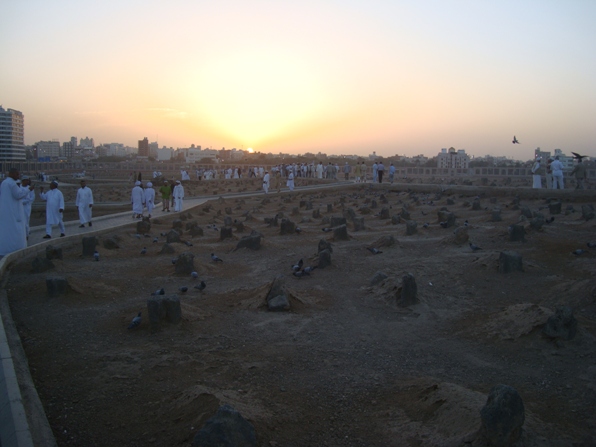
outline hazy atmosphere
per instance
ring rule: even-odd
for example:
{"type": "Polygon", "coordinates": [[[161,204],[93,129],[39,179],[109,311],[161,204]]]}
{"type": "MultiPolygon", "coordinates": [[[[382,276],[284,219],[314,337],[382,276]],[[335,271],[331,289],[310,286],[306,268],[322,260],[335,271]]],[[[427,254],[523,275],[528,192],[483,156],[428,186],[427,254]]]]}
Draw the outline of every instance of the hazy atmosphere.
{"type": "Polygon", "coordinates": [[[95,144],[117,142],[132,146],[144,137],[169,147],[253,148],[263,152],[325,152],[329,154],[436,154],[443,147],[463,148],[471,155],[499,154],[521,159],[532,158],[534,149],[574,151],[594,156],[596,104],[596,55],[592,49],[596,38],[596,3],[590,0],[481,2],[449,0],[413,2],[399,1],[251,1],[226,0],[218,2],[172,1],[30,1],[4,0],[0,6],[0,105],[24,112],[26,145],[42,140],[94,137],[95,144]],[[521,145],[511,145],[512,136],[516,135],[521,145]]]}

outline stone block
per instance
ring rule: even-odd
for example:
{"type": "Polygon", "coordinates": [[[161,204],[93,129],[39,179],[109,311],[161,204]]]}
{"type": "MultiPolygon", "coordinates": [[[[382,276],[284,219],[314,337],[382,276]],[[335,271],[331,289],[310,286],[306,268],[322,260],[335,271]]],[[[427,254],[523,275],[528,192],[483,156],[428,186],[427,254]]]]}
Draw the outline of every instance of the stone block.
{"type": "Polygon", "coordinates": [[[577,330],[577,319],[574,317],[572,308],[568,306],[557,306],[556,309],[555,314],[549,317],[542,330],[542,334],[547,337],[555,339],[571,340],[575,337],[577,330]]]}
{"type": "Polygon", "coordinates": [[[517,391],[513,388],[509,386],[500,384],[491,389],[485,406],[481,410],[481,426],[480,433],[486,445],[493,447],[504,447],[514,445],[521,437],[522,429],[525,419],[525,410],[523,401],[517,391]]]}
{"type": "Polygon", "coordinates": [[[95,251],[98,244],[98,239],[94,236],[91,236],[87,237],[83,237],[82,240],[82,256],[85,256],[92,257],[95,251]]]}
{"type": "Polygon", "coordinates": [[[501,252],[499,258],[499,271],[503,273],[508,273],[516,271],[523,271],[522,256],[516,252],[507,251],[505,252],[501,252]]]}

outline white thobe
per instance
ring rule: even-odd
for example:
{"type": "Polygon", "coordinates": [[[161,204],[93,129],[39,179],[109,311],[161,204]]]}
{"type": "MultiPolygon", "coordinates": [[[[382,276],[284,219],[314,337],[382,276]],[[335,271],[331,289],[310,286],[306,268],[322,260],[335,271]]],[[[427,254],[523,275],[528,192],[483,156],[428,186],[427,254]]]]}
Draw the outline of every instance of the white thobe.
{"type": "Polygon", "coordinates": [[[87,187],[81,187],[77,192],[76,202],[75,203],[78,208],[80,223],[83,224],[91,222],[92,218],[92,208],[93,207],[89,206],[94,204],[92,190],[87,187]]]}
{"type": "Polygon", "coordinates": [[[323,175],[323,166],[324,165],[320,164],[316,166],[317,177],[320,179],[322,179],[323,175]]]}
{"type": "Polygon", "coordinates": [[[268,191],[270,184],[270,177],[269,173],[268,173],[264,175],[263,180],[263,188],[266,194],[268,193],[268,191]]]}
{"type": "Polygon", "coordinates": [[[184,194],[184,189],[182,185],[181,184],[177,184],[174,189],[173,191],[174,203],[174,211],[178,212],[182,211],[184,194]]]}
{"type": "Polygon", "coordinates": [[[41,199],[46,201],[46,234],[51,235],[52,226],[58,224],[62,234],[65,230],[63,220],[63,214],[58,210],[64,210],[65,207],[63,194],[59,189],[54,188],[40,194],[41,199]]]}
{"type": "Polygon", "coordinates": [[[135,186],[132,190],[131,197],[132,209],[133,213],[139,215],[143,213],[143,205],[145,201],[144,190],[139,186],[135,186]]]}
{"type": "Polygon", "coordinates": [[[27,247],[24,207],[21,201],[28,195],[28,191],[16,184],[16,181],[10,177],[6,177],[0,186],[0,255],[4,256],[17,250],[27,247]]]}
{"type": "Polygon", "coordinates": [[[294,189],[294,175],[290,170],[287,181],[287,186],[289,187],[290,191],[293,191],[294,189]]]}
{"type": "Polygon", "coordinates": [[[30,232],[30,217],[31,213],[32,205],[35,199],[35,194],[34,190],[29,190],[28,187],[20,186],[27,191],[27,195],[22,201],[25,217],[26,235],[28,236],[30,232]]]}
{"type": "Polygon", "coordinates": [[[145,200],[148,212],[150,216],[155,206],[155,191],[153,188],[149,187],[149,188],[145,189],[144,193],[145,195],[145,200]]]}

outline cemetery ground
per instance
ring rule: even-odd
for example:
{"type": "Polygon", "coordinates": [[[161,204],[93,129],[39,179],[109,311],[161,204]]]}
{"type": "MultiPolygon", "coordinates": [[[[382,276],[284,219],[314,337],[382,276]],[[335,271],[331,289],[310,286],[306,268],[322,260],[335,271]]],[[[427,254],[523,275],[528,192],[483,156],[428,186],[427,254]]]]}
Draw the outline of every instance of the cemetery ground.
{"type": "Polygon", "coordinates": [[[520,194],[519,204],[514,196],[519,190],[473,188],[463,193],[436,186],[409,191],[365,184],[322,191],[303,191],[215,200],[184,213],[154,213],[148,237],[138,237],[136,223],[98,236],[99,263],[82,254],[82,240],[72,238],[63,247],[62,259],[52,259],[53,269],[32,274],[32,257],[12,267],[6,288],[13,318],[18,329],[34,381],[59,446],[190,446],[196,433],[224,402],[235,408],[254,426],[259,446],[426,446],[475,445],[481,410],[492,387],[500,383],[514,387],[524,400],[525,412],[522,439],[525,446],[589,446],[596,442],[596,250],[585,245],[596,240],[596,220],[582,217],[583,203],[570,193],[561,199],[561,214],[544,197],[520,194]],[[150,325],[146,301],[160,288],[180,299],[181,322],[150,325]],[[560,305],[571,307],[578,327],[572,338],[544,336],[542,328],[560,305]],[[297,279],[290,268],[302,258],[305,266],[318,265],[320,240],[331,243],[330,265],[297,279]],[[266,298],[274,279],[282,275],[290,310],[269,312],[266,298]],[[198,279],[176,272],[171,260],[188,251],[193,254],[198,279]],[[405,274],[412,273],[417,285],[416,304],[400,302],[400,288],[405,274]],[[514,252],[521,256],[523,271],[504,272],[498,263],[502,252],[514,252]],[[70,290],[58,296],[48,297],[46,278],[66,277],[70,290]],[[262,235],[260,249],[236,248],[239,241],[253,231],[262,235]],[[176,219],[182,219],[182,242],[165,243],[176,219]],[[453,214],[454,223],[443,229],[437,213],[444,207],[453,214]],[[283,217],[296,224],[302,231],[279,234],[283,217]],[[524,241],[510,241],[510,224],[523,227],[524,241]],[[232,238],[219,238],[225,218],[231,219],[232,238]],[[347,239],[338,231],[322,232],[322,228],[337,227],[346,216],[347,239]],[[126,329],[138,311],[144,319],[137,329],[126,329]],[[195,221],[204,234],[192,236],[186,225],[195,221]],[[208,286],[202,292],[194,288],[203,279],[208,286]],[[215,264],[209,254],[216,253],[224,262],[215,264]],[[104,248],[109,239],[120,248],[104,248]],[[549,223],[534,220],[539,212],[549,223]],[[577,249],[587,250],[579,256],[571,253],[577,249]],[[472,251],[469,241],[483,249],[472,251]]]}

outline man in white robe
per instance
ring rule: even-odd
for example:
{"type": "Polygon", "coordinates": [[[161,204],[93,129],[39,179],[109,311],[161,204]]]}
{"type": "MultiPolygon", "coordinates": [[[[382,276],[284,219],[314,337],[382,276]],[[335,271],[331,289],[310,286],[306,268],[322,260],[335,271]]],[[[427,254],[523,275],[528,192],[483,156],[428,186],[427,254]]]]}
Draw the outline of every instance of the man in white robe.
{"type": "Polygon", "coordinates": [[[63,220],[63,212],[65,207],[63,194],[58,188],[58,184],[55,180],[50,183],[50,189],[47,193],[43,191],[43,187],[40,187],[40,196],[42,200],[46,201],[46,235],[42,238],[47,239],[51,238],[52,229],[53,225],[58,225],[61,232],[60,237],[65,237],[65,228],[63,220]]]}
{"type": "Polygon", "coordinates": [[[533,166],[531,170],[533,175],[533,185],[532,187],[536,189],[541,189],[542,185],[541,184],[541,172],[540,174],[541,166],[541,157],[537,157],[533,166]]]}
{"type": "Polygon", "coordinates": [[[184,188],[181,183],[180,181],[176,181],[176,186],[175,186],[173,191],[174,203],[174,212],[178,212],[182,211],[183,207],[184,192],[184,188]]]}
{"type": "Polygon", "coordinates": [[[323,165],[320,161],[316,168],[317,178],[322,179],[323,177],[323,165]]]}
{"type": "Polygon", "coordinates": [[[92,190],[86,186],[86,181],[81,179],[80,184],[81,186],[77,192],[76,202],[75,203],[77,207],[79,215],[80,221],[79,228],[84,228],[86,223],[90,228],[92,225],[92,215],[93,197],[92,190]]]}
{"type": "Polygon", "coordinates": [[[25,220],[26,236],[28,240],[30,232],[30,217],[31,213],[32,205],[35,199],[35,191],[31,187],[31,179],[27,176],[23,176],[21,180],[22,180],[21,187],[27,191],[27,196],[22,200],[23,208],[24,206],[25,220]]]}
{"type": "Polygon", "coordinates": [[[270,176],[268,171],[265,171],[265,173],[263,177],[263,188],[265,192],[265,194],[268,194],[268,192],[270,184],[270,176]]]}
{"type": "Polygon", "coordinates": [[[146,188],[144,192],[145,196],[145,201],[148,212],[148,217],[151,218],[151,215],[153,210],[155,206],[155,190],[153,189],[153,185],[151,181],[146,184],[146,188]]]}
{"type": "Polygon", "coordinates": [[[26,248],[27,244],[26,236],[25,217],[22,201],[34,187],[30,185],[28,188],[19,187],[16,182],[19,177],[19,171],[15,168],[11,168],[7,176],[2,182],[0,186],[0,256],[6,255],[20,249],[26,248]]]}
{"type": "Polygon", "coordinates": [[[133,215],[133,219],[136,218],[142,218],[143,211],[143,207],[145,200],[144,192],[141,186],[141,181],[136,181],[131,194],[131,199],[133,215]]]}
{"type": "Polygon", "coordinates": [[[294,189],[294,173],[290,169],[288,176],[286,185],[287,185],[290,191],[293,191],[294,189]]]}

